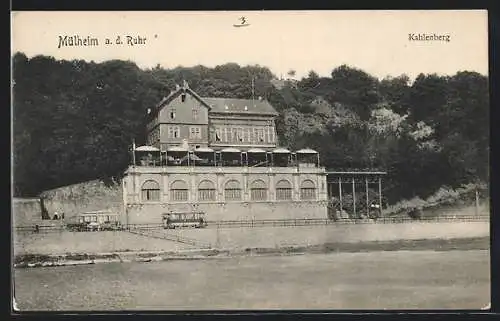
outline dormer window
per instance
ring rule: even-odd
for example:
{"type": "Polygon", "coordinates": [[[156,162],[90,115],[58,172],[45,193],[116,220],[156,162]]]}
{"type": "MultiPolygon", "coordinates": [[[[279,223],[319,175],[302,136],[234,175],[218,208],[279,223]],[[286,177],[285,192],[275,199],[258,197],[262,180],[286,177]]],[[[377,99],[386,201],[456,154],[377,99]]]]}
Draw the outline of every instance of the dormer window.
{"type": "Polygon", "coordinates": [[[171,119],[175,119],[175,109],[172,109],[170,112],[170,117],[171,119]]]}
{"type": "Polygon", "coordinates": [[[182,94],[181,95],[181,101],[184,102],[185,102],[186,96],[186,94],[184,93],[182,94]]]}

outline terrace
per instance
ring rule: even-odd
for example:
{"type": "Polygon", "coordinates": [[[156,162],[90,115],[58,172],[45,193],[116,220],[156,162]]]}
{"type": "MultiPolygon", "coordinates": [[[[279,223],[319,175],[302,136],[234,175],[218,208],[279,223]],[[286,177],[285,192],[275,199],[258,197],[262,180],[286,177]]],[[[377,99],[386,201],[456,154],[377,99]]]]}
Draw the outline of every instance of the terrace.
{"type": "Polygon", "coordinates": [[[133,160],[132,165],[140,167],[176,167],[240,167],[259,168],[284,167],[288,168],[292,167],[301,168],[320,168],[320,160],[318,152],[308,148],[299,150],[294,152],[284,148],[280,148],[269,150],[254,148],[243,151],[235,148],[227,148],[216,150],[206,147],[202,147],[192,150],[178,146],[169,147],[166,151],[161,151],[157,148],[152,146],[141,146],[133,150],[133,160]]]}

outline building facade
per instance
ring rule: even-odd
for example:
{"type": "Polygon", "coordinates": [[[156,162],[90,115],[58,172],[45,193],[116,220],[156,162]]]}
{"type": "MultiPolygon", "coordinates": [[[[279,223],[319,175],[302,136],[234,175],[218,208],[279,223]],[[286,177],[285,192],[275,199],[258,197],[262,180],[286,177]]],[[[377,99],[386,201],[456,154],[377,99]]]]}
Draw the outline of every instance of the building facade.
{"type": "Polygon", "coordinates": [[[123,182],[125,211],[124,224],[160,224],[164,213],[198,211],[205,212],[207,221],[311,218],[327,218],[327,189],[325,168],[320,167],[318,153],[308,148],[294,152],[278,147],[275,120],[278,114],[268,101],[259,98],[255,99],[204,98],[199,96],[185,82],[150,111],[147,128],[147,145],[134,149],[133,164],[127,169],[123,182]]]}
{"type": "Polygon", "coordinates": [[[242,148],[258,147],[263,148],[273,148],[277,146],[275,119],[278,115],[274,108],[267,101],[260,98],[255,99],[203,98],[199,96],[185,83],[182,87],[178,86],[169,96],[165,98],[150,112],[147,128],[147,145],[154,146],[165,152],[169,147],[187,145],[192,149],[211,146],[215,148],[231,147],[242,148]]]}

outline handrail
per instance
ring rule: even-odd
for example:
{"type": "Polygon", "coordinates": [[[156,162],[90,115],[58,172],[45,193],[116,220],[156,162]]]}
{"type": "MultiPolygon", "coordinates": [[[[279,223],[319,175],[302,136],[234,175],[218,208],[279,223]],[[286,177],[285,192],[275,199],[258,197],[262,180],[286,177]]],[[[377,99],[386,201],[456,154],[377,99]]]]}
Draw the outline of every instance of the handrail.
{"type": "Polygon", "coordinates": [[[212,226],[221,227],[246,227],[269,226],[295,226],[318,225],[352,224],[380,224],[403,223],[434,222],[480,222],[489,221],[489,216],[462,216],[458,217],[450,216],[443,216],[437,217],[416,219],[401,217],[383,217],[373,220],[369,219],[365,220],[357,219],[320,219],[322,218],[314,219],[301,218],[295,219],[275,219],[253,220],[239,220],[217,221],[207,221],[208,227],[212,226]]]}
{"type": "Polygon", "coordinates": [[[190,215],[197,214],[206,215],[206,213],[202,211],[194,211],[178,212],[173,211],[171,212],[166,212],[162,213],[162,215],[177,214],[192,214],[190,215]]]}
{"type": "MultiPolygon", "coordinates": [[[[248,227],[271,226],[293,226],[316,225],[356,224],[380,224],[403,223],[434,222],[483,222],[490,221],[490,216],[486,215],[475,215],[463,216],[443,215],[445,216],[425,217],[418,219],[413,219],[409,217],[381,217],[375,220],[343,219],[313,218],[281,219],[245,220],[206,221],[208,228],[213,227],[248,227]]],[[[122,229],[129,230],[142,230],[142,231],[163,229],[163,224],[158,224],[130,224],[125,226],[121,226],[122,229]]],[[[40,232],[57,231],[61,231],[66,230],[64,226],[39,225],[40,232]]],[[[14,226],[15,231],[33,231],[36,225],[14,226]]]]}

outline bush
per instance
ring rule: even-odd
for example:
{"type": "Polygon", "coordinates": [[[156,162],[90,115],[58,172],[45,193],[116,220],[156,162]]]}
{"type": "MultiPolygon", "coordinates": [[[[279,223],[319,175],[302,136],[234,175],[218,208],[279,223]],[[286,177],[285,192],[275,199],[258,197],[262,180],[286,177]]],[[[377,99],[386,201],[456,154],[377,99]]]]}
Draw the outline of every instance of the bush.
{"type": "Polygon", "coordinates": [[[488,193],[489,189],[485,184],[467,184],[455,189],[444,186],[440,188],[432,195],[425,200],[418,197],[416,197],[410,200],[403,200],[387,208],[386,215],[395,215],[403,213],[407,213],[411,218],[418,219],[422,217],[424,208],[425,209],[446,205],[469,204],[474,202],[476,190],[478,190],[481,198],[485,198],[489,197],[488,193]]]}
{"type": "Polygon", "coordinates": [[[412,208],[414,209],[410,209],[409,213],[408,211],[408,216],[413,219],[418,220],[422,218],[423,214],[422,210],[419,208],[412,208]]]}

